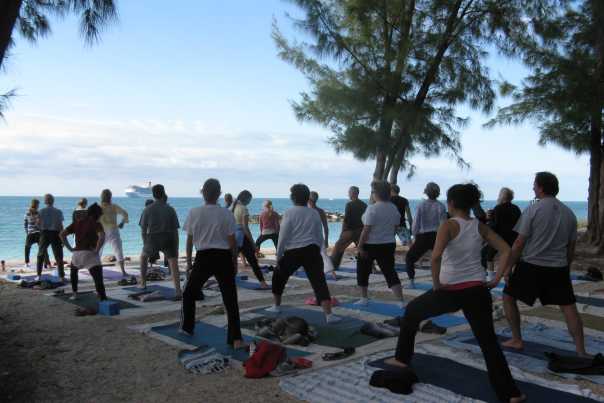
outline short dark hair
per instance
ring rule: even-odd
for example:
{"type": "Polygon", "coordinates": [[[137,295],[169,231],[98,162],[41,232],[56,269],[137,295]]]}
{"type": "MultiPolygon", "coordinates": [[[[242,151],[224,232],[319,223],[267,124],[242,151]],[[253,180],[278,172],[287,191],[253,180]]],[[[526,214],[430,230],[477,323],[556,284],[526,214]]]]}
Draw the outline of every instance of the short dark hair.
{"type": "Polygon", "coordinates": [[[221,186],[219,180],[212,178],[208,178],[205,182],[201,190],[203,196],[205,200],[213,203],[217,201],[220,196],[221,192],[221,186]]]}
{"type": "Polygon", "coordinates": [[[394,193],[398,195],[400,192],[400,187],[396,184],[390,184],[391,189],[394,193]]]}
{"type": "Polygon", "coordinates": [[[224,196],[225,201],[232,203],[233,201],[233,197],[230,193],[226,193],[224,196]]]}
{"type": "Polygon", "coordinates": [[[294,184],[290,189],[290,193],[291,193],[290,197],[294,204],[300,206],[304,206],[308,203],[310,196],[310,189],[304,184],[294,184]]]}
{"type": "Polygon", "coordinates": [[[536,173],[535,178],[535,182],[537,186],[539,186],[546,195],[552,196],[556,197],[559,192],[559,183],[557,177],[552,173],[543,171],[545,172],[540,172],[536,173]]]}
{"type": "Polygon", "coordinates": [[[95,202],[88,207],[87,211],[87,215],[92,218],[96,221],[103,215],[103,211],[101,207],[95,202]]]}
{"type": "Polygon", "coordinates": [[[157,184],[152,187],[152,193],[154,198],[160,200],[158,199],[163,199],[166,195],[164,186],[160,184],[157,184]]]}
{"type": "Polygon", "coordinates": [[[360,192],[360,189],[356,186],[352,186],[348,189],[357,195],[358,196],[360,192]]]}
{"type": "Polygon", "coordinates": [[[380,200],[385,201],[390,199],[390,192],[391,188],[389,183],[385,181],[375,181],[371,183],[371,189],[373,194],[377,195],[380,200]]]}
{"type": "Polygon", "coordinates": [[[309,199],[311,199],[315,202],[319,199],[319,195],[318,192],[314,191],[311,191],[309,197],[309,199]]]}
{"type": "Polygon", "coordinates": [[[470,183],[466,184],[457,184],[448,189],[447,194],[447,201],[452,203],[455,208],[461,210],[468,211],[480,201],[482,197],[482,194],[477,185],[470,183]]]}

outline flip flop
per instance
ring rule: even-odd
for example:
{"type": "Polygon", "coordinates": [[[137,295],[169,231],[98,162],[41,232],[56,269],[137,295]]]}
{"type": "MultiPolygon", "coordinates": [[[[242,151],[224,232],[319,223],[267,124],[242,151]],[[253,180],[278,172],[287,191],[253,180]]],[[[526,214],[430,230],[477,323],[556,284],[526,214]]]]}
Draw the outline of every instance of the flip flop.
{"type": "Polygon", "coordinates": [[[331,361],[340,360],[348,357],[354,354],[355,352],[355,348],[353,347],[347,347],[341,351],[334,353],[326,353],[322,355],[322,359],[325,361],[331,361]]]}

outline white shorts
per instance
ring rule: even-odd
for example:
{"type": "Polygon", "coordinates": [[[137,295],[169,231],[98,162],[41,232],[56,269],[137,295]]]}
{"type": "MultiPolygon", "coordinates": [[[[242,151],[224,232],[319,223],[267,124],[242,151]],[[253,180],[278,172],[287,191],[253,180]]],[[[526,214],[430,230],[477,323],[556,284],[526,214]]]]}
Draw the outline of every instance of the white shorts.
{"type": "Polygon", "coordinates": [[[83,269],[90,269],[94,267],[101,266],[101,261],[99,255],[94,252],[96,251],[88,250],[84,250],[80,251],[76,251],[72,252],[71,265],[72,268],[83,269]]]}
{"type": "Polygon", "coordinates": [[[102,257],[104,248],[107,245],[111,245],[112,249],[117,261],[120,262],[124,260],[123,253],[122,242],[120,234],[119,228],[114,228],[105,232],[105,240],[103,245],[99,253],[99,256],[102,257]]]}

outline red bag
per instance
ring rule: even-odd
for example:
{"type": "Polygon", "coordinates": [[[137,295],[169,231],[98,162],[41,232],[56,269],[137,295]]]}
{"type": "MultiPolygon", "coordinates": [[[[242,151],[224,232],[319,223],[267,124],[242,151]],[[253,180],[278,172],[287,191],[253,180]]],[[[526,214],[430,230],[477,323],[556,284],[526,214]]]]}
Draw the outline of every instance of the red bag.
{"type": "Polygon", "coordinates": [[[279,363],[285,360],[286,356],[286,351],[284,347],[265,341],[261,341],[257,346],[256,350],[250,358],[244,362],[245,373],[245,377],[250,378],[261,378],[267,375],[276,368],[279,363]]]}

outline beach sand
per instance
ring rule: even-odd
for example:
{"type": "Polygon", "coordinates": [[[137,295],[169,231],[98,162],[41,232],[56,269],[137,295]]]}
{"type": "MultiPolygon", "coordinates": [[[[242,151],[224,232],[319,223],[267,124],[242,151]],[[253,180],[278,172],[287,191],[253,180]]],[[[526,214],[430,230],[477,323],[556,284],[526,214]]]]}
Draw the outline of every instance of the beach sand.
{"type": "MultiPolygon", "coordinates": [[[[174,312],[117,320],[103,316],[75,317],[73,305],[45,296],[48,291],[24,290],[7,283],[0,283],[0,400],[8,402],[38,401],[87,402],[113,402],[117,401],[148,402],[188,401],[221,402],[291,402],[298,401],[279,389],[279,378],[246,379],[239,369],[228,368],[223,374],[201,376],[187,373],[176,359],[178,349],[127,328],[132,325],[178,319],[178,312],[174,312]]],[[[332,294],[358,296],[357,288],[330,285],[332,294]]],[[[272,303],[270,298],[241,303],[242,308],[272,303]]],[[[284,296],[284,304],[301,301],[311,293],[307,295],[284,296]]],[[[390,293],[371,294],[373,298],[392,299],[390,293]]],[[[208,314],[213,308],[198,309],[198,318],[208,314]]],[[[582,267],[583,263],[580,258],[576,267],[582,267]]],[[[399,260],[404,251],[398,250],[399,260]]]]}

